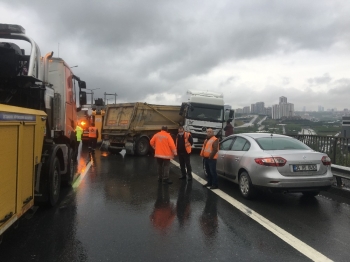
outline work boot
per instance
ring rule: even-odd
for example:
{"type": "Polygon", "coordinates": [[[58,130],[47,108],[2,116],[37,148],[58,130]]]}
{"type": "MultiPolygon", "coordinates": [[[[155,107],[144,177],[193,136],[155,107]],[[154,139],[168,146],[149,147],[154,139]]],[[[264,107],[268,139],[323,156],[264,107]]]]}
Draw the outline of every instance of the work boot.
{"type": "Polygon", "coordinates": [[[192,175],[189,175],[187,180],[190,181],[192,181],[192,175]]]}
{"type": "Polygon", "coordinates": [[[183,176],[179,177],[179,179],[186,179],[186,175],[181,175],[183,176]]]}
{"type": "Polygon", "coordinates": [[[174,183],[170,180],[168,179],[167,179],[163,179],[163,184],[166,185],[174,183]]]}

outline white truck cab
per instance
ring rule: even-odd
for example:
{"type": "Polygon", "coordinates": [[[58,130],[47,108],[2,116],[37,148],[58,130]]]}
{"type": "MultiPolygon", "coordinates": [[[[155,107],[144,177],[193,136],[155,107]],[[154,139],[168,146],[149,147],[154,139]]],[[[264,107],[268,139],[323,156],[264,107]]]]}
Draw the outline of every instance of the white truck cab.
{"type": "Polygon", "coordinates": [[[186,132],[190,132],[193,138],[193,148],[201,148],[206,137],[206,130],[209,128],[213,129],[215,135],[219,138],[221,138],[223,130],[223,125],[227,119],[233,119],[234,115],[234,111],[229,109],[226,112],[224,103],[223,94],[214,92],[194,90],[187,90],[188,102],[183,102],[181,108],[180,115],[184,116],[184,128],[186,132]]]}

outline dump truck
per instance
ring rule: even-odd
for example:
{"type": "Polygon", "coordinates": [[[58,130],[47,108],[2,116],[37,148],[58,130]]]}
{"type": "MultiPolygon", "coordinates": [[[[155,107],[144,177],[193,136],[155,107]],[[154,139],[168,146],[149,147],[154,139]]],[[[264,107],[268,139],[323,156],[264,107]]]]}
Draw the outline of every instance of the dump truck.
{"type": "Polygon", "coordinates": [[[107,105],[102,130],[103,140],[109,142],[108,151],[112,153],[118,153],[125,149],[127,154],[134,154],[142,156],[148,154],[151,150],[149,142],[153,135],[160,131],[163,126],[167,126],[170,133],[174,138],[177,133],[179,125],[183,125],[183,117],[179,115],[180,110],[180,106],[162,105],[158,105],[139,102],[133,103],[124,103],[107,105]]]}
{"type": "Polygon", "coordinates": [[[0,185],[0,242],[4,232],[34,205],[34,201],[43,203],[53,206],[59,201],[61,181],[71,185],[74,175],[74,159],[76,144],[74,129],[77,119],[77,101],[79,100],[80,106],[86,104],[86,83],[75,75],[63,59],[53,57],[53,51],[42,57],[38,45],[25,34],[25,30],[21,25],[0,24],[0,164],[1,168],[0,185]],[[25,42],[30,44],[29,54],[25,55],[25,50],[18,45],[25,42]]]}

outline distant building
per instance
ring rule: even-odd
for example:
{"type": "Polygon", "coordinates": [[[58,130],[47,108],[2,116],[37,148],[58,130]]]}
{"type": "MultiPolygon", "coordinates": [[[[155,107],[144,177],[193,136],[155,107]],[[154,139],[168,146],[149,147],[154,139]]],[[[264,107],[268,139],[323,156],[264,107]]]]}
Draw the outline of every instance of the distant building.
{"type": "Polygon", "coordinates": [[[287,102],[287,98],[283,96],[279,98],[279,104],[273,105],[271,109],[271,113],[272,119],[274,119],[289,118],[294,117],[294,104],[290,103],[287,102]]]}
{"type": "Polygon", "coordinates": [[[287,103],[287,97],[281,96],[279,99],[279,104],[286,103],[287,103]]]}
{"type": "Polygon", "coordinates": [[[324,107],[322,106],[318,106],[318,112],[324,112],[324,107]]]}
{"type": "Polygon", "coordinates": [[[250,108],[251,107],[247,106],[243,108],[243,114],[250,114],[250,108]]]}
{"type": "Polygon", "coordinates": [[[277,105],[273,105],[272,108],[272,119],[279,119],[281,118],[281,114],[279,109],[279,105],[275,104],[277,105]]]}
{"type": "Polygon", "coordinates": [[[266,110],[266,115],[270,117],[272,117],[272,107],[267,107],[266,110]]]}
{"type": "Polygon", "coordinates": [[[346,138],[350,138],[350,116],[346,116],[342,117],[342,136],[346,138]]]}
{"type": "Polygon", "coordinates": [[[257,113],[257,111],[256,104],[251,104],[251,113],[253,114],[257,113]]]}
{"type": "Polygon", "coordinates": [[[302,119],[311,120],[312,117],[307,113],[305,113],[302,115],[301,116],[302,119]]]}
{"type": "Polygon", "coordinates": [[[238,114],[242,114],[243,113],[243,109],[242,108],[238,108],[234,111],[238,114]]]}
{"type": "Polygon", "coordinates": [[[257,102],[256,104],[256,108],[257,112],[256,113],[260,114],[264,114],[265,112],[264,113],[265,109],[265,103],[263,102],[257,102]]]}

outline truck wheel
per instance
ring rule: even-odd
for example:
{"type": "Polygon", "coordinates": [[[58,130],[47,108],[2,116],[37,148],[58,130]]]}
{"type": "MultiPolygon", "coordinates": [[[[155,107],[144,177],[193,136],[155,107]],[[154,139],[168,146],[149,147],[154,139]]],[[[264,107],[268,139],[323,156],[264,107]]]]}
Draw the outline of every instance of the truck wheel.
{"type": "Polygon", "coordinates": [[[56,156],[50,168],[49,177],[49,205],[54,206],[56,205],[59,199],[60,191],[61,178],[60,171],[60,166],[59,161],[57,157],[56,156]]]}
{"type": "Polygon", "coordinates": [[[141,137],[141,138],[137,140],[136,144],[136,148],[135,149],[137,155],[142,156],[147,155],[149,151],[150,147],[149,140],[145,137],[141,137]]]}
{"type": "Polygon", "coordinates": [[[74,150],[70,148],[69,150],[68,161],[67,172],[62,178],[64,184],[68,185],[72,185],[74,176],[75,175],[74,164],[75,151],[72,151],[74,150]]]}

